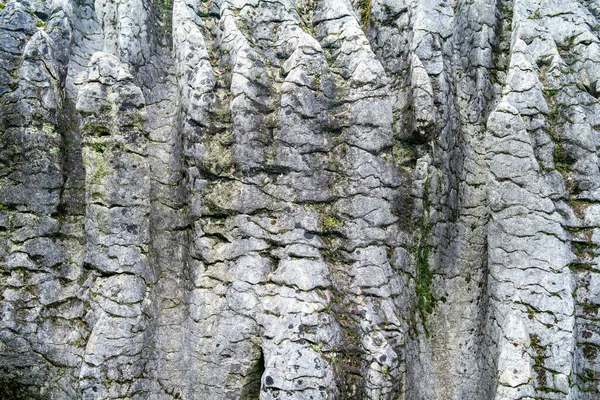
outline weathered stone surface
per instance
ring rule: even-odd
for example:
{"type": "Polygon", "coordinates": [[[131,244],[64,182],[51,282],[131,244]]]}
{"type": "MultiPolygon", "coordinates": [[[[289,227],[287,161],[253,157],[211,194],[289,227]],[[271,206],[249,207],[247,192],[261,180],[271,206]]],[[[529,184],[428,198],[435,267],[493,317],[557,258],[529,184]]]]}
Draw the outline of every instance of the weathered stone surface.
{"type": "Polygon", "coordinates": [[[424,400],[597,399],[600,395],[600,171],[598,159],[600,144],[600,6],[593,0],[145,0],[125,1],[9,0],[0,4],[0,399],[391,399],[424,400]]]}

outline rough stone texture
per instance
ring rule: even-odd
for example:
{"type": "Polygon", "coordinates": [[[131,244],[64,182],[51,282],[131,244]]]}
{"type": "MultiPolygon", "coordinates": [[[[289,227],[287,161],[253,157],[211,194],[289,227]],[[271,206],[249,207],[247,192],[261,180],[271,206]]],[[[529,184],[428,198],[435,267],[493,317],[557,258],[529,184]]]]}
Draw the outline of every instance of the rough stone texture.
{"type": "Polygon", "coordinates": [[[590,400],[600,398],[600,102],[600,3],[596,0],[0,0],[0,399],[397,399],[412,400],[551,399],[590,400]]]}

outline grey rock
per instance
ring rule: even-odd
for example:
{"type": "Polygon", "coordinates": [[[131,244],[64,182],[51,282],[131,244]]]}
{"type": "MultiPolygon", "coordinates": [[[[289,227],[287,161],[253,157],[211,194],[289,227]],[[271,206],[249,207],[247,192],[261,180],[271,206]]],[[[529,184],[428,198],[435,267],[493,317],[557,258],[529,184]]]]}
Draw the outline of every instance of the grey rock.
{"type": "Polygon", "coordinates": [[[596,1],[555,0],[459,1],[405,0],[221,0],[120,1],[8,0],[0,5],[0,399],[477,399],[596,399],[600,394],[600,266],[600,171],[598,160],[600,137],[600,9],[596,1]]]}

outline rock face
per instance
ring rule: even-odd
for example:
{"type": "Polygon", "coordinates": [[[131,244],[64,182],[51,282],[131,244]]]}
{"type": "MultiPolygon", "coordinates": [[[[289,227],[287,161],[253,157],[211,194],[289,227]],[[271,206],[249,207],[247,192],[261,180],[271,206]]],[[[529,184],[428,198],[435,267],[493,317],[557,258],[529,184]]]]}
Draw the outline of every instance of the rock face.
{"type": "Polygon", "coordinates": [[[600,102],[600,2],[592,0],[11,0],[0,6],[0,399],[400,399],[409,400],[600,399],[600,102]]]}

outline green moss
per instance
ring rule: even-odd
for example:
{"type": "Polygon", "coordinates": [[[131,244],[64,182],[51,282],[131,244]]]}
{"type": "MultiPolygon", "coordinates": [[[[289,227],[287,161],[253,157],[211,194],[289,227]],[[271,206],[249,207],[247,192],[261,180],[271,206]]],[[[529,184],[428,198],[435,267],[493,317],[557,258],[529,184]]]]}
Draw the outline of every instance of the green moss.
{"type": "Polygon", "coordinates": [[[598,354],[598,350],[594,345],[590,343],[586,343],[583,347],[583,354],[586,359],[591,360],[595,360],[598,354]]]}
{"type": "Polygon", "coordinates": [[[5,2],[0,2],[0,12],[5,8],[6,4],[5,2]]]}
{"type": "Polygon", "coordinates": [[[422,234],[420,242],[416,252],[416,292],[418,300],[418,309],[424,323],[427,315],[432,313],[435,305],[435,299],[433,298],[432,289],[433,273],[430,268],[429,263],[430,247],[427,241],[431,226],[426,226],[422,234]]]}
{"type": "Polygon", "coordinates": [[[321,218],[322,228],[324,232],[333,232],[338,230],[341,224],[342,224],[340,220],[335,217],[331,215],[325,214],[321,214],[321,218]]]}
{"type": "Polygon", "coordinates": [[[325,130],[328,134],[335,138],[339,138],[341,136],[342,132],[342,128],[338,126],[334,125],[333,125],[325,127],[325,130]]]}
{"type": "Polygon", "coordinates": [[[544,361],[547,357],[545,354],[547,346],[541,345],[540,337],[536,334],[530,334],[530,346],[533,351],[531,355],[534,361],[534,366],[533,368],[536,373],[537,377],[538,388],[547,386],[546,369],[543,367],[544,361]]]}
{"type": "MultiPolygon", "coordinates": [[[[426,217],[423,217],[421,224],[421,233],[419,237],[419,241],[415,253],[416,258],[415,273],[415,289],[417,297],[417,302],[416,306],[422,321],[426,336],[430,336],[427,327],[427,315],[432,314],[437,300],[433,296],[433,272],[429,265],[429,258],[431,247],[428,242],[432,226],[432,224],[427,222],[426,217]]],[[[425,192],[423,195],[424,208],[428,209],[430,205],[428,200],[429,196],[429,180],[425,184],[425,192]]]]}
{"type": "Polygon", "coordinates": [[[600,307],[600,305],[591,303],[584,303],[579,305],[582,307],[584,313],[590,315],[597,315],[600,307]]]}
{"type": "Polygon", "coordinates": [[[312,350],[316,352],[320,352],[322,351],[323,343],[320,342],[316,344],[314,343],[310,343],[309,346],[312,350]]]}
{"type": "Polygon", "coordinates": [[[23,268],[17,268],[16,270],[15,268],[15,273],[22,279],[20,280],[25,280],[27,277],[27,271],[23,268]]]}
{"type": "Polygon", "coordinates": [[[531,334],[530,339],[530,343],[532,347],[533,348],[535,349],[539,348],[540,344],[540,339],[538,335],[536,334],[531,334]]]}
{"type": "Polygon", "coordinates": [[[89,148],[96,152],[104,154],[103,153],[105,152],[106,148],[106,144],[101,142],[96,142],[88,145],[89,148]]]}
{"type": "Polygon", "coordinates": [[[560,89],[542,89],[543,93],[549,98],[553,97],[554,96],[560,92],[560,89]]]}
{"type": "Polygon", "coordinates": [[[592,266],[591,264],[585,263],[573,263],[568,265],[569,269],[572,271],[577,273],[587,271],[595,271],[592,266]]]}
{"type": "Polygon", "coordinates": [[[156,3],[159,8],[159,16],[163,19],[167,19],[170,21],[172,17],[173,5],[173,0],[157,0],[156,3]]]}
{"type": "Polygon", "coordinates": [[[362,24],[366,27],[367,27],[371,19],[372,9],[372,5],[371,0],[359,0],[360,14],[362,24]]]}
{"type": "Polygon", "coordinates": [[[400,167],[407,170],[411,170],[415,168],[417,159],[418,158],[415,144],[414,146],[407,143],[396,141],[393,146],[392,150],[392,154],[394,159],[400,167]]]}
{"type": "Polygon", "coordinates": [[[575,249],[575,254],[579,257],[583,257],[589,254],[590,255],[594,256],[595,250],[597,250],[598,246],[593,243],[589,242],[572,242],[575,249]]]}
{"type": "Polygon", "coordinates": [[[235,171],[235,166],[225,157],[221,159],[220,158],[219,162],[212,160],[214,162],[206,162],[201,165],[201,170],[206,177],[210,179],[215,179],[221,176],[229,176],[233,175],[235,171]]]}
{"type": "Polygon", "coordinates": [[[531,348],[533,352],[532,356],[536,365],[543,365],[543,362],[546,357],[545,353],[547,346],[541,345],[541,340],[537,334],[531,334],[530,338],[530,342],[531,348]]]}
{"type": "Polygon", "coordinates": [[[571,170],[570,165],[567,161],[564,156],[564,152],[562,147],[561,144],[557,143],[554,150],[553,154],[555,167],[557,171],[562,172],[568,172],[571,170]]]}
{"type": "Polygon", "coordinates": [[[226,218],[231,216],[236,215],[236,212],[232,210],[223,208],[211,201],[207,201],[205,204],[206,210],[206,215],[208,215],[215,218],[226,218]]]}
{"type": "Polygon", "coordinates": [[[277,125],[277,123],[275,115],[273,114],[266,118],[265,122],[265,126],[269,129],[274,129],[277,125]]]}
{"type": "Polygon", "coordinates": [[[172,45],[172,27],[173,5],[173,0],[153,0],[154,5],[155,15],[158,22],[154,24],[158,29],[159,36],[170,48],[172,45]]]}
{"type": "Polygon", "coordinates": [[[585,243],[575,242],[573,244],[575,248],[578,252],[582,252],[585,251],[586,246],[585,243]]]}
{"type": "Polygon", "coordinates": [[[100,163],[97,168],[94,174],[94,178],[97,180],[101,180],[108,176],[109,172],[104,163],[100,163]]]}

